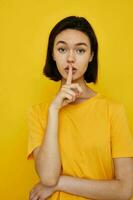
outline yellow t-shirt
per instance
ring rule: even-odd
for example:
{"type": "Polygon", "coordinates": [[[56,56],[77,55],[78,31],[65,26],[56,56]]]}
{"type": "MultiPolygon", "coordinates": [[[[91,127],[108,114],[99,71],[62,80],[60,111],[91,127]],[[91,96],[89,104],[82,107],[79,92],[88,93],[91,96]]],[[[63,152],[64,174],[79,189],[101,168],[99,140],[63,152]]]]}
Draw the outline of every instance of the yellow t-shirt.
{"type": "MultiPolygon", "coordinates": [[[[61,109],[59,113],[59,125],[58,129],[59,139],[59,144],[61,155],[62,168],[63,170],[62,174],[77,177],[96,180],[110,179],[114,179],[114,167],[112,158],[123,157],[133,157],[133,136],[130,131],[126,114],[125,109],[123,103],[113,100],[107,97],[100,93],[98,93],[89,99],[88,99],[83,102],[74,105],[69,104],[61,109]]],[[[32,151],[36,147],[41,144],[45,130],[47,122],[48,112],[48,108],[51,102],[52,101],[46,101],[48,102],[32,105],[28,112],[28,117],[29,135],[27,157],[28,160],[33,159],[32,151]]],[[[52,196],[47,199],[52,200],[69,200],[78,199],[82,200],[86,198],[63,192],[57,190],[52,196]]]]}

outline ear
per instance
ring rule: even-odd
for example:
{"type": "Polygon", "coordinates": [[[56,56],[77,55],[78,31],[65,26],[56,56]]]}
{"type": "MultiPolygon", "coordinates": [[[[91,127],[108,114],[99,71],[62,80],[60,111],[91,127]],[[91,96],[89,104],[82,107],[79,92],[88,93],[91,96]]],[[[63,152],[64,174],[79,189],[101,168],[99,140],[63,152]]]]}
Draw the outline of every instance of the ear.
{"type": "Polygon", "coordinates": [[[93,58],[94,54],[94,52],[92,52],[91,55],[89,62],[91,62],[93,58]]]}

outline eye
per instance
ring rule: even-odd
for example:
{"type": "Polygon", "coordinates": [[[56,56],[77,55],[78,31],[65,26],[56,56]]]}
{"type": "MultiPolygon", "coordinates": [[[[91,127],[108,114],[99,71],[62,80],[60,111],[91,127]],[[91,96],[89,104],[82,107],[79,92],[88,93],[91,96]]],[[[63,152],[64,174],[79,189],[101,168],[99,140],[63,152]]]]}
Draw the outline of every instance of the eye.
{"type": "Polygon", "coordinates": [[[78,52],[81,54],[86,52],[86,50],[82,49],[77,49],[77,53],[78,52]]]}
{"type": "Polygon", "coordinates": [[[59,50],[57,51],[62,52],[66,52],[64,51],[65,49],[61,47],[57,49],[59,50]]]}

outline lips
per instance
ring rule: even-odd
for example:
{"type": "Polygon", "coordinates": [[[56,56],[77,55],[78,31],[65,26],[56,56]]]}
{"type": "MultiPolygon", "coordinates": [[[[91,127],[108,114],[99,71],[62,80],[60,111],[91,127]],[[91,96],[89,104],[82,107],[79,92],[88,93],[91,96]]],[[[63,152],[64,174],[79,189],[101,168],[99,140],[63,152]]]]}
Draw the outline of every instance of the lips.
{"type": "MultiPolygon", "coordinates": [[[[76,68],[72,66],[72,70],[78,70],[76,68]]],[[[65,69],[65,70],[69,70],[69,69],[68,65],[65,69]]]]}
{"type": "MultiPolygon", "coordinates": [[[[72,74],[75,74],[77,70],[78,69],[72,69],[72,74]]],[[[69,69],[65,69],[66,73],[70,72],[69,71],[69,69]]]]}
{"type": "MultiPolygon", "coordinates": [[[[77,70],[78,69],[73,66],[71,66],[72,68],[72,74],[75,74],[77,70]]],[[[67,74],[69,71],[70,66],[68,64],[67,67],[63,70],[65,70],[67,74]]]]}

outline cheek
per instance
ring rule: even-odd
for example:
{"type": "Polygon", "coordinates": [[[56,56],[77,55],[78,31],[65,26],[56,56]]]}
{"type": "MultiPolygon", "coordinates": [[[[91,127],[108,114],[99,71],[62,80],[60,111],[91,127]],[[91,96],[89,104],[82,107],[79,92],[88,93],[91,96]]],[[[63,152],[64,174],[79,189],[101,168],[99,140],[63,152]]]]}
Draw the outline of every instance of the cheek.
{"type": "Polygon", "coordinates": [[[64,71],[65,63],[65,59],[64,59],[60,56],[56,57],[55,56],[56,67],[57,65],[58,71],[59,71],[61,75],[65,73],[64,71]]]}
{"type": "Polygon", "coordinates": [[[65,63],[65,57],[58,54],[55,54],[55,60],[56,64],[60,65],[59,66],[65,63]]]}
{"type": "Polygon", "coordinates": [[[88,66],[89,60],[88,56],[86,56],[84,57],[76,59],[78,60],[76,61],[79,69],[81,68],[83,70],[88,66]]]}

